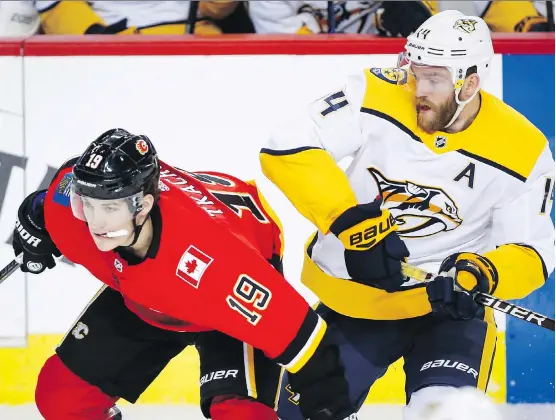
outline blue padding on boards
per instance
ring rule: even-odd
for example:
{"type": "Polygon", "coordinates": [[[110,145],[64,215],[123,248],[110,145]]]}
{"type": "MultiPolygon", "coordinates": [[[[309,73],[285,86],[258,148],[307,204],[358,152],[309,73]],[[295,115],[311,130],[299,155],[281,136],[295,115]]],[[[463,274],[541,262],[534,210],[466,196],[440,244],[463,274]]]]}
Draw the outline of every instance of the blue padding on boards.
{"type": "MultiPolygon", "coordinates": [[[[555,367],[555,354],[554,333],[513,317],[507,317],[507,395],[509,403],[555,403],[554,377],[555,367]]],[[[503,57],[503,100],[524,115],[541,130],[549,139],[552,152],[554,156],[555,118],[555,72],[554,55],[508,55],[503,57]]],[[[515,303],[553,318],[555,311],[554,275],[551,275],[546,284],[529,296],[515,303]]],[[[550,213],[554,221],[554,202],[550,213]]]]}

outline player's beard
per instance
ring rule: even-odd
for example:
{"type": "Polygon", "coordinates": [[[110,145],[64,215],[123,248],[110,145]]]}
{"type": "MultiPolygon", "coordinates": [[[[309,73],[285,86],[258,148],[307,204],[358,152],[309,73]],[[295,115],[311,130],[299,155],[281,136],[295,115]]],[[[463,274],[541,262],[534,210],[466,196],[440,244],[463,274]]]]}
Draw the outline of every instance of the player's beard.
{"type": "Polygon", "coordinates": [[[432,104],[431,102],[424,100],[417,100],[416,110],[417,112],[417,123],[420,128],[429,134],[439,131],[442,131],[448,124],[456,112],[458,106],[454,96],[450,96],[445,102],[439,105],[432,104]],[[431,109],[426,112],[420,112],[420,108],[425,105],[431,109]]]}

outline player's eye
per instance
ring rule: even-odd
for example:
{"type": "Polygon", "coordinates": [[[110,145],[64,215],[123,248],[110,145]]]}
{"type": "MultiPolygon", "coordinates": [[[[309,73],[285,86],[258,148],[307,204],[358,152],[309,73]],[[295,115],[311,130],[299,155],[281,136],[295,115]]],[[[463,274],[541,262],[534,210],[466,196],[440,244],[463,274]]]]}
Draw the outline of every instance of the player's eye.
{"type": "Polygon", "coordinates": [[[104,207],[105,211],[108,212],[115,212],[119,209],[116,207],[104,207]]]}

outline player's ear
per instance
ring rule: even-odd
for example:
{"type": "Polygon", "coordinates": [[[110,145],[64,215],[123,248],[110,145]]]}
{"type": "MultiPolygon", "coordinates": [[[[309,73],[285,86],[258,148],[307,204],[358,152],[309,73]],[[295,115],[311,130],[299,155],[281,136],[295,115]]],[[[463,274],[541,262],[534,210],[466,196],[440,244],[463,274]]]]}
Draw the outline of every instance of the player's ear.
{"type": "Polygon", "coordinates": [[[152,209],[155,201],[153,195],[149,194],[146,194],[143,198],[141,211],[137,214],[136,218],[138,224],[142,224],[146,219],[148,215],[152,209]]]}
{"type": "Polygon", "coordinates": [[[473,73],[466,78],[463,86],[460,93],[460,99],[464,101],[470,98],[475,92],[479,87],[480,79],[478,73],[473,73]]]}

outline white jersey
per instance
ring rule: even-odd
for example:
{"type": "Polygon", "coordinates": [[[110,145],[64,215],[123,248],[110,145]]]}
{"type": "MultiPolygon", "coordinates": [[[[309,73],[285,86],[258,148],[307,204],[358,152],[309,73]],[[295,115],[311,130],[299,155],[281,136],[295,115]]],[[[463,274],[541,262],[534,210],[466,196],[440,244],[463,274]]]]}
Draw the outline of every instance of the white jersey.
{"type": "MultiPolygon", "coordinates": [[[[398,233],[410,251],[409,263],[436,272],[442,260],[452,254],[465,251],[488,256],[497,269],[500,279],[497,295],[503,298],[522,297],[541,285],[554,266],[554,230],[551,220],[554,162],[547,142],[542,133],[517,112],[490,94],[481,91],[481,109],[473,123],[464,131],[454,134],[439,132],[429,135],[417,126],[412,79],[405,70],[374,68],[349,78],[346,85],[309,105],[306,114],[294,122],[289,121],[274,132],[261,154],[263,169],[269,178],[280,187],[300,211],[321,229],[310,247],[310,258],[326,275],[339,279],[350,279],[344,261],[344,248],[339,239],[327,231],[334,217],[347,208],[337,196],[347,196],[339,176],[326,175],[318,168],[327,165],[325,150],[337,162],[347,157],[353,158],[345,174],[358,203],[370,203],[379,195],[399,225],[398,233]],[[529,280],[518,278],[527,266],[537,273],[529,280]],[[304,186],[302,177],[310,175],[313,179],[304,186]],[[320,186],[317,181],[322,174],[327,186],[320,186]],[[330,197],[319,201],[319,194],[330,197]],[[337,204],[326,204],[337,199],[337,204]]],[[[325,294],[310,280],[302,279],[318,295],[325,294]]],[[[409,289],[416,287],[411,281],[403,286],[409,289]]],[[[385,300],[385,294],[375,298],[385,300]]]]}
{"type": "MultiPolygon", "coordinates": [[[[249,6],[249,14],[257,33],[315,33],[328,32],[327,19],[328,14],[327,1],[250,1],[249,6]]],[[[335,5],[337,9],[336,32],[343,33],[378,33],[374,25],[374,15],[380,6],[380,2],[371,1],[334,2],[343,4],[335,5]]]]}
{"type": "MultiPolygon", "coordinates": [[[[127,27],[142,27],[164,23],[182,22],[186,20],[188,16],[190,1],[145,1],[141,0],[109,1],[90,1],[88,2],[95,13],[101,17],[108,26],[127,18],[127,27]]],[[[37,9],[41,12],[48,10],[59,1],[46,1],[40,0],[35,2],[37,9]]]]}

